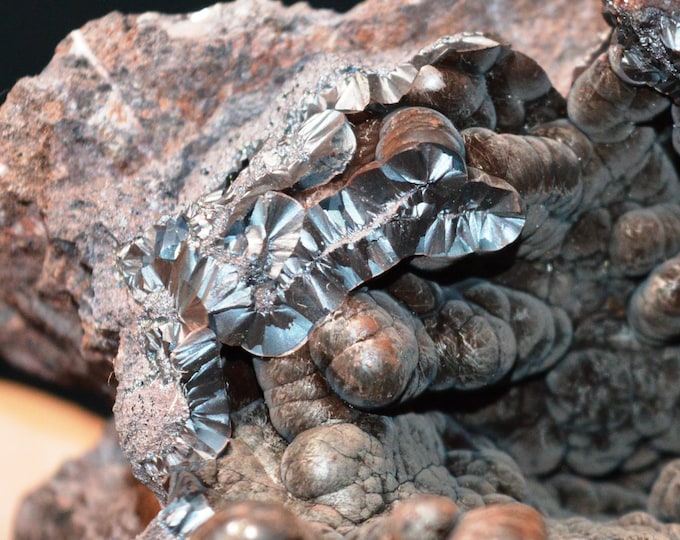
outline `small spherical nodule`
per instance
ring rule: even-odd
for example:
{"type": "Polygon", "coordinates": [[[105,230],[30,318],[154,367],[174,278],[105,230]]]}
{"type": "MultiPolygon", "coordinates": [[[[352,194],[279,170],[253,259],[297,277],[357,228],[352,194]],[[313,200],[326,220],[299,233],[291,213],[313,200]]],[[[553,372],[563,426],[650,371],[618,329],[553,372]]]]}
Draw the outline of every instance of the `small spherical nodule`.
{"type": "Polygon", "coordinates": [[[680,256],[676,256],[660,265],[638,287],[632,297],[628,309],[628,321],[638,337],[655,344],[671,342],[680,337],[680,256]]]}
{"type": "Polygon", "coordinates": [[[447,149],[459,151],[461,160],[465,151],[460,134],[448,118],[434,109],[416,106],[399,109],[386,116],[381,127],[380,140],[376,149],[376,161],[387,162],[422,144],[435,144],[447,149]]]}
{"type": "Polygon", "coordinates": [[[309,500],[339,491],[356,481],[363,463],[359,458],[368,454],[376,442],[373,438],[355,424],[342,423],[325,426],[318,426],[305,431],[297,436],[286,449],[281,460],[280,469],[282,482],[290,494],[296,497],[309,500]]]}
{"type": "Polygon", "coordinates": [[[312,540],[311,536],[306,532],[301,521],[291,512],[279,504],[269,502],[253,501],[235,502],[218,512],[192,534],[189,540],[312,540]]]}
{"type": "Polygon", "coordinates": [[[507,56],[505,61],[499,63],[499,67],[502,67],[505,85],[507,89],[515,100],[529,101],[538,99],[548,93],[552,87],[550,80],[545,72],[534,59],[513,50],[513,54],[507,56]]]}
{"type": "Polygon", "coordinates": [[[419,356],[418,339],[413,318],[407,310],[384,293],[374,292],[371,296],[367,294],[358,294],[346,301],[335,317],[329,319],[318,326],[310,336],[310,352],[313,360],[324,374],[333,390],[344,400],[359,408],[376,408],[392,404],[402,395],[417,364],[419,356]]]}
{"type": "Polygon", "coordinates": [[[413,83],[406,98],[409,104],[415,106],[426,106],[437,110],[449,117],[457,127],[469,125],[470,119],[484,104],[488,96],[485,79],[482,75],[466,73],[460,70],[448,69],[442,66],[438,67],[427,65],[422,67],[417,77],[413,83]]]}
{"type": "Polygon", "coordinates": [[[474,509],[466,513],[447,540],[547,540],[547,530],[543,519],[540,513],[530,506],[519,503],[511,503],[486,506],[474,509]]]}
{"type": "Polygon", "coordinates": [[[635,209],[627,212],[620,217],[613,227],[609,250],[612,263],[626,275],[633,276],[644,275],[665,259],[676,254],[680,246],[680,239],[678,235],[680,228],[680,205],[666,203],[647,208],[635,209]]]}
{"type": "Polygon", "coordinates": [[[516,355],[516,343],[510,327],[506,322],[487,314],[477,315],[465,301],[457,300],[448,300],[441,309],[437,318],[428,320],[426,328],[441,354],[440,367],[432,388],[437,389],[455,388],[463,390],[478,389],[496,382],[506,375],[513,366],[516,355]]]}
{"type": "Polygon", "coordinates": [[[392,513],[387,519],[385,526],[386,538],[404,540],[437,540],[442,538],[452,530],[460,514],[460,510],[452,500],[446,497],[428,494],[415,495],[409,499],[398,504],[392,513]]]}
{"type": "Polygon", "coordinates": [[[411,272],[407,272],[397,277],[387,288],[387,292],[393,297],[407,306],[409,310],[418,315],[425,315],[433,312],[442,302],[441,298],[442,294],[441,289],[436,282],[427,280],[411,272]]]}
{"type": "Polygon", "coordinates": [[[648,504],[648,511],[663,521],[672,522],[680,521],[680,459],[675,459],[664,466],[653,486],[649,497],[648,504]]]}

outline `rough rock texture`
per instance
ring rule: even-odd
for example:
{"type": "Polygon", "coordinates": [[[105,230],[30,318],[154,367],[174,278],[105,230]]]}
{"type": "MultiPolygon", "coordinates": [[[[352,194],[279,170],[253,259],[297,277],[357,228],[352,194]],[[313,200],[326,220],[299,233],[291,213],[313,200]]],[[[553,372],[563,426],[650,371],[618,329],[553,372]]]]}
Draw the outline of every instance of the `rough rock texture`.
{"type": "Polygon", "coordinates": [[[72,538],[92,539],[113,538],[130,538],[139,533],[158,511],[158,503],[152,493],[134,479],[130,472],[129,466],[118,445],[116,433],[112,421],[99,446],[80,459],[66,462],[49,483],[27,496],[20,509],[16,520],[15,537],[19,539],[72,538]]]}
{"type": "MultiPolygon", "coordinates": [[[[121,442],[137,474],[167,506],[149,526],[144,538],[169,538],[189,533],[214,510],[218,512],[206,526],[213,531],[242,515],[232,501],[251,500],[262,536],[269,535],[268,511],[281,516],[292,510],[290,537],[307,527],[317,536],[363,538],[477,538],[495,534],[526,538],[678,538],[676,521],[677,452],[677,352],[678,198],[677,174],[668,155],[671,125],[668,99],[646,87],[627,86],[616,76],[616,56],[598,56],[581,76],[565,105],[536,66],[521,55],[510,55],[514,64],[492,62],[462,86],[471,96],[479,84],[483,104],[470,115],[446,109],[462,129],[469,168],[508,180],[527,204],[527,223],[515,253],[456,266],[451,273],[389,275],[376,290],[355,295],[313,332],[308,345],[285,358],[230,365],[233,439],[217,459],[169,461],[167,451],[182,435],[176,428],[190,415],[182,388],[161,358],[150,362],[134,316],[141,310],[128,299],[113,268],[113,251],[157,217],[223,184],[239,168],[244,145],[281,126],[291,96],[342,61],[364,66],[397,65],[440,34],[463,30],[493,30],[543,64],[563,92],[571,85],[567,74],[601,37],[597,29],[572,23],[581,17],[597,26],[599,3],[481,3],[477,2],[401,4],[369,2],[342,16],[260,2],[214,7],[188,18],[112,15],[71,34],[41,77],[20,82],[2,109],[1,173],[5,252],[14,255],[2,291],[3,355],[9,360],[57,380],[107,394],[111,359],[121,339],[116,366],[120,393],[116,411],[121,442]],[[386,373],[396,365],[394,378],[361,380],[366,368],[386,373]],[[410,401],[428,389],[449,391],[410,401]],[[610,519],[597,524],[576,514],[610,519]],[[548,520],[518,501],[539,507],[548,520]],[[289,101],[273,98],[287,88],[289,101]],[[326,51],[345,57],[329,61],[326,51]]],[[[383,113],[371,111],[352,120],[364,136],[362,159],[371,160],[372,123],[383,113]]],[[[449,95],[433,97],[424,85],[406,97],[406,105],[444,108],[449,95]]],[[[637,50],[632,37],[622,54],[637,50]]],[[[460,77],[460,64],[444,72],[460,77]]]]}

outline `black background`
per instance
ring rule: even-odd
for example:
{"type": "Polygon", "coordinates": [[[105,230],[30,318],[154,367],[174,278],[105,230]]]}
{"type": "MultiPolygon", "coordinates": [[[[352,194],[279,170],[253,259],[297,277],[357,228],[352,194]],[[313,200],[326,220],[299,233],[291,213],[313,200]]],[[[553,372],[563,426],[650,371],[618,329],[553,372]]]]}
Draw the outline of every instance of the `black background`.
{"type": "MultiPolygon", "coordinates": [[[[214,0],[0,0],[0,104],[4,101],[7,93],[18,79],[23,76],[38,74],[52,58],[56,45],[72,30],[78,28],[91,19],[98,18],[114,10],[126,13],[140,13],[146,11],[158,11],[166,13],[182,13],[194,11],[215,4],[214,0]]],[[[345,12],[358,3],[358,0],[308,0],[313,7],[334,9],[340,12],[345,12]]],[[[284,4],[289,5],[296,2],[293,0],[283,0],[284,4]]]]}

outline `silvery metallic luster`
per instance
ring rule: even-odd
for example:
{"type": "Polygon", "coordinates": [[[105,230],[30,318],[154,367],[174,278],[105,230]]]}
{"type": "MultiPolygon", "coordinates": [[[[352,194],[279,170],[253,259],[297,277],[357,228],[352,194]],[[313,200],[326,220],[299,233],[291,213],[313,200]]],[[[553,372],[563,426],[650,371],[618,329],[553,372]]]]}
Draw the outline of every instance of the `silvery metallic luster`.
{"type": "Polygon", "coordinates": [[[354,289],[411,256],[449,263],[469,254],[498,251],[518,239],[525,220],[521,198],[508,183],[477,170],[466,170],[464,141],[448,117],[425,107],[397,107],[423,66],[463,51],[494,57],[500,44],[478,34],[443,39],[392,71],[373,73],[358,69],[345,69],[336,85],[304,103],[298,119],[279,142],[265,145],[225,191],[208,194],[178,215],[161,219],[152,229],[123,248],[119,254],[119,268],[135,299],[145,307],[144,328],[148,343],[147,356],[151,362],[164,355],[177,372],[187,400],[189,417],[170,453],[147,466],[165,474],[189,462],[218,456],[227,445],[231,432],[228,391],[223,374],[224,360],[220,354],[221,344],[241,347],[257,356],[283,356],[304,344],[312,328],[354,289]],[[374,160],[346,174],[356,151],[357,140],[350,116],[376,104],[393,111],[382,118],[374,160]]]}

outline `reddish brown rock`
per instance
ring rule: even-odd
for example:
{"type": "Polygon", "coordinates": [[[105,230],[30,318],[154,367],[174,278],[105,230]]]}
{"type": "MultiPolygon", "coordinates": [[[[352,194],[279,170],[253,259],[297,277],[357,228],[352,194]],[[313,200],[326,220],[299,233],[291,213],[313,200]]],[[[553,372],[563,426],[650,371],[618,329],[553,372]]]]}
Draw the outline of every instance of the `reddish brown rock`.
{"type": "Polygon", "coordinates": [[[116,434],[111,423],[99,446],[82,458],[65,463],[50,482],[28,495],[19,511],[16,522],[15,537],[22,540],[53,538],[73,538],[93,540],[105,538],[132,538],[143,530],[159,509],[158,504],[152,493],[133,478],[128,465],[118,446],[116,434]]]}

